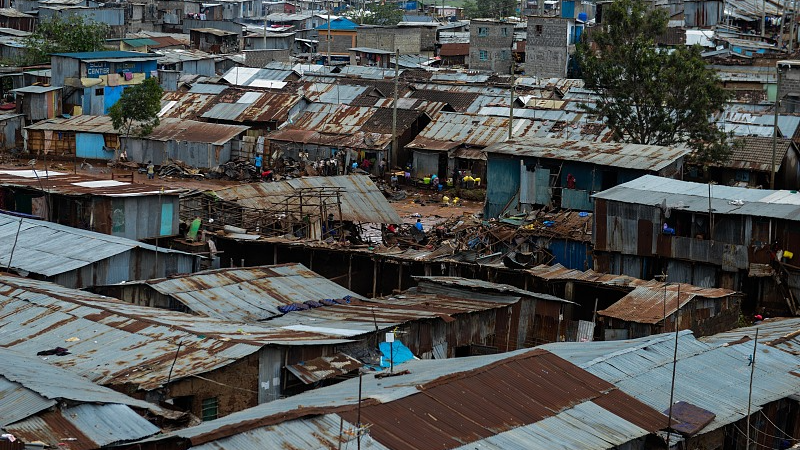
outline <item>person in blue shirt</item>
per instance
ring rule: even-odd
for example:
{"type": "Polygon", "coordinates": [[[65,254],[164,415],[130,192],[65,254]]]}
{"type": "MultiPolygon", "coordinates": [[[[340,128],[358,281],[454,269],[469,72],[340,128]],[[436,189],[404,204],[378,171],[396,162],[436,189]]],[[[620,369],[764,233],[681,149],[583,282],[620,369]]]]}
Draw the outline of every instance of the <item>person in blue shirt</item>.
{"type": "Polygon", "coordinates": [[[256,171],[259,175],[260,176],[262,172],[261,170],[262,166],[263,159],[261,155],[256,155],[254,164],[256,168],[256,171]]]}
{"type": "Polygon", "coordinates": [[[422,232],[424,232],[423,224],[422,224],[420,219],[417,219],[415,226],[416,229],[422,232]]]}

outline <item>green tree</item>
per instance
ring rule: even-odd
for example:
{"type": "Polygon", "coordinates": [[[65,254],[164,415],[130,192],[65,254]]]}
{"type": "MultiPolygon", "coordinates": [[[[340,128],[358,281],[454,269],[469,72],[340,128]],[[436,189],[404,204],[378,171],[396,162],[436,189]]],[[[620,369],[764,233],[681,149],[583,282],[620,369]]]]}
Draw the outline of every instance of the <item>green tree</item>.
{"type": "Polygon", "coordinates": [[[470,19],[485,18],[489,18],[498,19],[510,17],[517,15],[517,9],[519,2],[515,0],[467,0],[463,3],[464,15],[470,19]]]}
{"type": "Polygon", "coordinates": [[[108,34],[109,28],[106,24],[97,22],[75,15],[63,17],[56,15],[47,20],[40,22],[33,33],[24,39],[27,50],[26,60],[21,62],[30,64],[49,63],[51,53],[81,52],[98,51],[104,48],[105,39],[108,34]]]}
{"type": "Polygon", "coordinates": [[[161,99],[163,91],[156,78],[152,77],[141,83],[125,89],[120,98],[109,110],[109,115],[116,130],[123,130],[127,139],[133,133],[143,137],[149,134],[159,123],[158,113],[161,108],[161,99]]]}
{"type": "Polygon", "coordinates": [[[729,137],[711,120],[712,115],[721,110],[730,95],[722,86],[715,71],[706,66],[698,46],[677,48],[673,51],[655,47],[654,39],[666,30],[668,19],[666,11],[660,8],[650,8],[641,0],[617,0],[604,9],[603,26],[591,33],[591,42],[583,42],[578,45],[576,56],[586,87],[599,96],[595,104],[582,106],[589,112],[603,118],[618,140],[642,144],[671,146],[684,143],[693,148],[698,162],[723,161],[730,155],[729,137]]]}
{"type": "Polygon", "coordinates": [[[398,24],[403,18],[403,11],[399,9],[395,3],[391,2],[384,4],[375,2],[367,6],[367,10],[362,12],[363,16],[354,18],[356,22],[371,25],[376,25],[393,26],[398,24]]]}

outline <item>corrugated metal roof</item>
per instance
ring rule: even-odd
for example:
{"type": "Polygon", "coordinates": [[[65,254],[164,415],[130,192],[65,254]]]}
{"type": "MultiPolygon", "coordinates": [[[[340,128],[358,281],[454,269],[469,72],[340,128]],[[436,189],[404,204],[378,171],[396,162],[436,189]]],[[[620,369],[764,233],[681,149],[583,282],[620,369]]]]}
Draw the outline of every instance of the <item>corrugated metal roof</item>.
{"type": "Polygon", "coordinates": [[[195,119],[206,109],[215,102],[216,96],[207,94],[195,93],[193,90],[189,92],[180,92],[182,91],[167,92],[163,95],[161,100],[162,108],[158,114],[159,119],[170,118],[195,119]]]}
{"type": "Polygon", "coordinates": [[[0,264],[4,267],[10,266],[13,270],[49,277],[72,271],[135,249],[140,249],[152,252],[191,255],[186,253],[142,243],[138,241],[49,222],[0,214],[0,264]]]}
{"type": "MultiPolygon", "coordinates": [[[[716,414],[715,419],[700,432],[706,433],[735,422],[746,416],[750,374],[753,369],[748,363],[753,351],[752,342],[726,346],[715,346],[696,340],[689,330],[679,333],[677,375],[674,387],[674,401],[684,401],[716,414]]],[[[672,384],[672,365],[675,342],[675,334],[669,333],[628,341],[590,342],[549,344],[542,347],[578,365],[593,374],[607,381],[656,410],[668,409],[672,384]]],[[[762,405],[797,394],[800,390],[800,378],[792,373],[797,367],[797,356],[773,350],[763,344],[758,347],[753,375],[752,412],[758,411],[762,405]]]]}
{"type": "MultiPolygon", "coordinates": [[[[343,450],[355,448],[357,438],[353,431],[356,427],[335,414],[327,414],[284,422],[278,425],[273,425],[254,429],[200,445],[191,447],[194,450],[244,450],[264,448],[308,449],[329,449],[336,448],[340,445],[343,450]],[[340,424],[344,431],[340,437],[339,431],[340,424]]],[[[361,437],[360,445],[362,450],[390,450],[367,435],[361,437]]]]}
{"type": "Polygon", "coordinates": [[[664,314],[668,317],[697,297],[710,298],[716,299],[736,295],[735,291],[719,288],[703,288],[685,284],[667,284],[655,281],[651,281],[648,285],[638,285],[627,295],[604,310],[597,311],[597,315],[638,323],[655,324],[661,322],[664,318],[664,314]]]}
{"type": "Polygon", "coordinates": [[[233,139],[239,135],[247,131],[250,127],[237,125],[216,124],[176,118],[164,118],[156,128],[148,135],[140,139],[164,141],[182,141],[207,143],[217,145],[222,145],[233,139]]]}
{"type": "MultiPolygon", "coordinates": [[[[751,136],[739,138],[740,145],[734,145],[729,159],[722,163],[714,164],[717,166],[738,169],[746,169],[767,172],[772,171],[772,159],[773,137],[751,136]]],[[[779,171],[787,152],[792,147],[792,140],[787,138],[779,138],[775,140],[776,148],[774,161],[775,165],[775,170],[779,171]]]]}
{"type": "Polygon", "coordinates": [[[98,51],[94,52],[86,52],[64,53],[54,53],[53,56],[57,56],[73,58],[83,60],[98,60],[123,59],[125,60],[133,58],[144,58],[150,60],[154,60],[158,57],[155,55],[141,52],[119,51],[98,51]]]}
{"type": "Polygon", "coordinates": [[[235,86],[256,86],[258,81],[271,81],[282,82],[295,73],[291,70],[264,69],[245,67],[233,67],[221,77],[228,83],[235,86]]]}
{"type": "Polygon", "coordinates": [[[293,365],[285,366],[289,371],[306,384],[312,384],[320,381],[338,376],[345,375],[360,368],[363,364],[354,358],[342,353],[338,353],[332,356],[319,357],[293,365]]]}
{"type": "MultiPolygon", "coordinates": [[[[35,394],[49,401],[62,399],[80,403],[115,403],[150,410],[160,410],[158,406],[144,401],[132,398],[113,390],[96,384],[83,377],[46,362],[39,357],[25,355],[0,347],[0,379],[7,383],[11,382],[18,385],[20,389],[24,389],[35,394]]],[[[0,418],[6,417],[0,413],[0,418]]]]}
{"type": "MultiPolygon", "coordinates": [[[[369,437],[382,446],[374,448],[413,449],[452,448],[467,444],[472,448],[482,448],[482,444],[498,446],[497,442],[551,429],[544,439],[553,445],[541,448],[597,448],[590,446],[572,446],[578,436],[588,442],[606,442],[603,448],[622,444],[653,432],[664,426],[667,420],[663,414],[647,407],[606,382],[579,369],[568,362],[542,350],[526,350],[501,355],[434,361],[409,361],[404,366],[411,373],[391,378],[377,379],[371,376],[363,376],[361,422],[369,425],[369,437]],[[575,429],[570,438],[561,433],[575,429]],[[586,425],[576,418],[588,419],[586,425]]],[[[297,439],[296,429],[317,415],[334,408],[348,425],[356,421],[359,380],[350,380],[336,385],[265,404],[204,424],[147,440],[188,439],[195,448],[214,449],[222,448],[231,449],[260,447],[281,448],[297,439]],[[285,424],[288,432],[285,438],[278,433],[285,424]]],[[[334,441],[327,438],[320,447],[334,447],[339,432],[311,433],[317,440],[333,434],[334,441]]],[[[337,417],[320,416],[327,421],[338,425],[337,417]]]]}
{"type": "Polygon", "coordinates": [[[159,190],[152,185],[123,182],[116,180],[94,178],[80,174],[73,174],[51,171],[19,170],[0,170],[0,186],[22,187],[38,191],[45,191],[50,194],[103,196],[114,197],[172,195],[177,195],[183,190],[179,189],[171,189],[159,190]]]}
{"type": "Polygon", "coordinates": [[[156,389],[166,383],[170,370],[173,381],[218,369],[258,351],[264,345],[289,345],[334,344],[350,342],[333,335],[256,326],[213,319],[166,310],[138,306],[46,282],[0,275],[0,347],[9,348],[24,354],[32,354],[59,346],[68,348],[70,355],[49,357],[51,363],[103,385],[130,385],[145,390],[156,389]],[[175,359],[178,343],[182,344],[179,358],[175,359]],[[80,341],[64,342],[70,337],[77,337],[80,341]]]}
{"type": "MultiPolygon", "coordinates": [[[[341,219],[358,222],[387,223],[402,223],[401,219],[396,211],[368,176],[351,175],[350,176],[308,177],[269,183],[253,183],[216,190],[216,194],[223,200],[233,201],[243,206],[256,209],[274,209],[280,205],[284,205],[287,197],[296,196],[298,189],[339,189],[341,193],[341,219]]],[[[314,200],[304,199],[304,203],[309,202],[314,200]]],[[[333,213],[338,217],[338,211],[333,213]]],[[[291,201],[300,201],[295,198],[291,201]]]]}
{"type": "Polygon", "coordinates": [[[4,428],[23,442],[41,441],[54,448],[67,444],[70,450],[91,450],[114,443],[137,440],[159,433],[159,428],[152,424],[125,405],[115,404],[82,404],[76,406],[50,411],[9,425],[4,428]]]}
{"type": "Polygon", "coordinates": [[[522,289],[506,284],[494,283],[476,279],[470,279],[458,277],[442,276],[418,276],[414,278],[423,282],[440,285],[457,287],[467,290],[472,290],[505,294],[510,294],[550,301],[569,303],[574,303],[567,300],[554,296],[548,294],[538,293],[522,289]]]}
{"type": "Polygon", "coordinates": [[[230,89],[219,94],[215,99],[213,106],[202,114],[202,118],[241,122],[257,122],[278,121],[282,122],[288,119],[290,110],[301,101],[303,97],[299,95],[271,92],[246,91],[234,89],[230,89]]]}
{"type": "Polygon", "coordinates": [[[53,91],[63,90],[63,86],[37,86],[31,85],[33,86],[28,86],[12,90],[12,92],[26,94],[41,94],[53,91]]]}
{"type": "MultiPolygon", "coordinates": [[[[442,112],[421,131],[413,141],[405,147],[412,149],[441,150],[448,150],[461,145],[468,145],[474,147],[486,147],[505,140],[508,136],[508,125],[509,121],[508,117],[478,116],[456,113],[442,112]]],[[[532,120],[515,118],[512,132],[517,136],[524,136],[536,129],[536,125],[532,120]]]]}
{"type": "Polygon", "coordinates": [[[29,417],[47,409],[57,404],[55,400],[46,398],[16,382],[11,381],[0,375],[0,430],[7,425],[29,417]]]}
{"type": "Polygon", "coordinates": [[[220,269],[200,272],[193,274],[139,282],[148,286],[160,293],[169,296],[182,303],[196,314],[219,319],[249,323],[282,315],[277,307],[294,303],[346,297],[362,298],[358,295],[311,271],[301,264],[292,263],[287,265],[220,269]]]}
{"type": "Polygon", "coordinates": [[[55,118],[41,121],[27,127],[25,129],[32,130],[71,131],[76,132],[87,132],[115,134],[119,134],[119,131],[114,128],[110,116],[104,116],[80,115],[68,118],[55,118]]]}
{"type": "Polygon", "coordinates": [[[709,190],[711,190],[711,209],[716,214],[724,214],[767,217],[791,220],[800,219],[800,194],[792,191],[780,190],[753,189],[716,185],[710,186],[706,184],[683,181],[649,175],[644,176],[593,195],[593,197],[623,203],[656,206],[665,202],[668,207],[682,211],[709,212],[709,190]]]}
{"type": "Polygon", "coordinates": [[[690,150],[685,148],[669,147],[623,143],[599,143],[577,140],[551,139],[544,138],[527,138],[495,144],[485,150],[490,153],[520,157],[531,157],[578,161],[589,164],[648,171],[658,171],[667,167],[688,154],[690,150]]]}
{"type": "Polygon", "coordinates": [[[227,85],[222,85],[202,83],[196,83],[190,88],[189,92],[199,94],[218,94],[225,90],[229,88],[227,85]]]}
{"type": "Polygon", "coordinates": [[[755,332],[757,328],[759,333],[759,342],[782,350],[795,355],[800,355],[800,318],[776,318],[774,319],[766,319],[757,325],[739,328],[722,333],[710,336],[701,337],[700,340],[713,345],[722,345],[747,341],[755,338],[755,332]]]}

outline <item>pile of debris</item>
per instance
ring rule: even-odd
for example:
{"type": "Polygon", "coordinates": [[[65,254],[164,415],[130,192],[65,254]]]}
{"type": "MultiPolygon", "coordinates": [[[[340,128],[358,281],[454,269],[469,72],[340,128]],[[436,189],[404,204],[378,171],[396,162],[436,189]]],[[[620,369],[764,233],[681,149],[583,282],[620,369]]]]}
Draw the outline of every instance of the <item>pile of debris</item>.
{"type": "Polygon", "coordinates": [[[256,167],[250,161],[239,159],[241,160],[232,161],[216,166],[209,171],[206,175],[207,178],[240,181],[245,181],[258,179],[260,176],[256,167]]]}
{"type": "Polygon", "coordinates": [[[183,161],[170,159],[168,162],[160,167],[158,174],[161,177],[197,178],[203,178],[204,176],[198,168],[194,168],[184,163],[183,161]]]}

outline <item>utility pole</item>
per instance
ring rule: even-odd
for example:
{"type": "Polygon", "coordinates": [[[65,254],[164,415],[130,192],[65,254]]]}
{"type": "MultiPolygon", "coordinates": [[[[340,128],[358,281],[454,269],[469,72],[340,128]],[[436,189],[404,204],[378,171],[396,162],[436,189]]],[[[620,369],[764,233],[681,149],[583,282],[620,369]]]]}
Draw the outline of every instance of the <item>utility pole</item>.
{"type": "Polygon", "coordinates": [[[762,7],[761,28],[761,38],[765,37],[766,19],[766,0],[762,0],[762,7]]]}
{"type": "Polygon", "coordinates": [[[510,82],[510,99],[508,133],[508,139],[509,141],[513,139],[513,131],[514,109],[515,78],[514,73],[515,69],[514,65],[513,52],[513,39],[512,41],[511,67],[510,82]]]}
{"type": "Polygon", "coordinates": [[[394,86],[392,120],[392,141],[390,153],[390,162],[392,168],[397,166],[398,153],[397,144],[398,146],[397,137],[397,101],[398,95],[399,73],[399,55],[400,57],[399,49],[396,49],[395,56],[395,67],[394,86]]]}
{"type": "Polygon", "coordinates": [[[794,50],[795,30],[795,23],[796,19],[795,17],[797,5],[797,0],[793,0],[792,2],[791,17],[791,21],[789,22],[790,26],[790,39],[788,48],[789,50],[789,54],[792,54],[794,50]]]}
{"type": "Polygon", "coordinates": [[[330,4],[328,4],[327,19],[327,50],[326,65],[330,67],[331,49],[331,21],[330,8],[330,4]]]}
{"type": "Polygon", "coordinates": [[[770,177],[770,189],[775,189],[775,174],[776,166],[775,162],[776,154],[779,110],[780,100],[781,78],[781,72],[779,62],[776,66],[777,85],[776,94],[776,98],[774,106],[774,122],[772,146],[771,172],[770,177]]]}
{"type": "Polygon", "coordinates": [[[756,326],[754,341],[753,346],[753,352],[751,356],[750,364],[749,392],[748,393],[747,420],[746,429],[747,427],[746,440],[747,438],[745,448],[749,450],[750,448],[750,425],[751,408],[752,400],[752,390],[755,366],[756,362],[757,345],[758,341],[758,334],[759,330],[756,326]]]}

